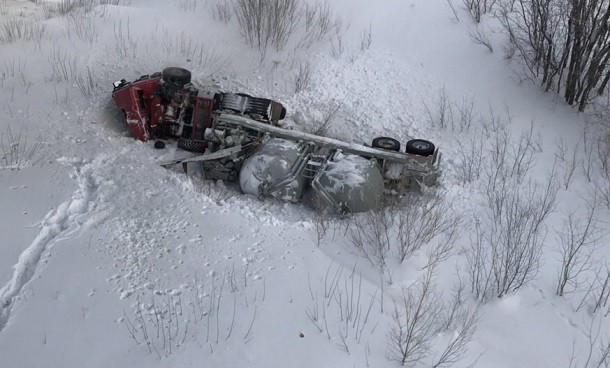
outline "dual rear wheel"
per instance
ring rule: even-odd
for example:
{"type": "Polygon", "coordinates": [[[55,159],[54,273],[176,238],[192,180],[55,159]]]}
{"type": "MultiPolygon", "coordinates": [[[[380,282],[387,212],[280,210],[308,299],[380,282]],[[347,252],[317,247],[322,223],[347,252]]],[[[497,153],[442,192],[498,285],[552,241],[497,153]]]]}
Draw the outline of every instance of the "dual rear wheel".
{"type": "MultiPolygon", "coordinates": [[[[435,148],[434,144],[429,141],[421,139],[413,139],[408,141],[405,147],[405,152],[408,153],[423,156],[429,156],[434,154],[435,148]]],[[[399,141],[393,138],[389,137],[376,137],[372,142],[372,147],[387,150],[393,151],[400,152],[401,146],[399,141]]]]}

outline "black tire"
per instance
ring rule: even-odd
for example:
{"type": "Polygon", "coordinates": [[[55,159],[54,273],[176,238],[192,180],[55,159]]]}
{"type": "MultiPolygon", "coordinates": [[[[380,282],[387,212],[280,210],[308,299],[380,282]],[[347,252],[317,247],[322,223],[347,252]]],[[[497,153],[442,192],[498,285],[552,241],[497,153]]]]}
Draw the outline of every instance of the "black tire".
{"type": "Polygon", "coordinates": [[[168,83],[182,87],[187,84],[191,82],[191,72],[185,69],[177,67],[168,67],[163,70],[162,75],[164,82],[168,83]]]}
{"type": "Polygon", "coordinates": [[[405,152],[408,153],[423,156],[429,156],[434,154],[435,148],[434,144],[429,141],[420,139],[415,139],[408,141],[406,145],[405,152]]]}
{"type": "Polygon", "coordinates": [[[387,137],[377,137],[372,141],[372,145],[370,145],[374,148],[378,148],[386,150],[395,151],[400,151],[400,142],[397,140],[393,138],[387,137]]]}
{"type": "Polygon", "coordinates": [[[156,140],[154,143],[154,148],[157,149],[164,149],[165,147],[166,146],[164,141],[160,140],[156,140]]]}
{"type": "Polygon", "coordinates": [[[206,141],[201,141],[182,138],[178,139],[177,147],[187,151],[193,152],[197,152],[204,153],[208,145],[206,141]]]}

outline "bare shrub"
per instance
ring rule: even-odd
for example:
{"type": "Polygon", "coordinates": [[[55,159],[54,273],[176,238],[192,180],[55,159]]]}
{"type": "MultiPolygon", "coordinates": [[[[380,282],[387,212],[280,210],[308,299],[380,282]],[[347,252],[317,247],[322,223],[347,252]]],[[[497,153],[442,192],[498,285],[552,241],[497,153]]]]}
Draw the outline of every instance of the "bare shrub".
{"type": "Polygon", "coordinates": [[[600,310],[605,309],[604,316],[608,316],[610,313],[610,306],[609,302],[610,296],[610,270],[606,264],[605,266],[605,270],[599,270],[596,277],[597,288],[593,292],[592,296],[593,296],[592,312],[595,313],[600,310]]]}
{"type": "Polygon", "coordinates": [[[327,234],[330,226],[330,219],[329,215],[326,210],[326,208],[318,208],[315,212],[314,226],[316,231],[317,236],[316,241],[316,245],[319,247],[322,241],[327,234]]]}
{"type": "Polygon", "coordinates": [[[132,38],[131,34],[130,25],[130,18],[128,18],[124,24],[122,19],[114,23],[113,27],[115,47],[115,51],[119,56],[124,58],[131,57],[135,57],[137,53],[137,40],[132,38]]]}
{"type": "Polygon", "coordinates": [[[493,255],[492,267],[496,286],[497,296],[500,297],[509,292],[513,292],[533,279],[538,271],[541,251],[544,240],[544,224],[547,217],[553,210],[556,202],[556,189],[549,178],[549,183],[542,187],[533,183],[516,190],[508,190],[500,216],[495,222],[490,239],[493,255]]]}
{"type": "Polygon", "coordinates": [[[488,204],[491,210],[488,217],[481,227],[477,228],[476,237],[466,249],[467,255],[471,289],[481,301],[485,301],[493,294],[498,297],[517,290],[534,279],[539,269],[542,250],[545,238],[545,223],[548,216],[554,209],[556,204],[557,187],[551,177],[543,186],[532,182],[519,185],[513,181],[503,186],[501,191],[495,193],[494,202],[488,204]]]}
{"type": "Polygon", "coordinates": [[[337,35],[334,39],[331,40],[331,55],[336,59],[342,58],[341,57],[345,51],[345,46],[341,35],[337,35]]]}
{"type": "Polygon", "coordinates": [[[454,3],[453,5],[453,0],[446,0],[448,5],[449,5],[450,9],[451,9],[454,16],[454,20],[455,22],[459,22],[460,20],[456,9],[454,3]]]}
{"type": "Polygon", "coordinates": [[[33,40],[40,43],[46,32],[46,26],[41,23],[29,20],[25,20],[21,18],[11,18],[0,23],[0,45],[3,44],[13,43],[22,40],[28,41],[33,40]]]}
{"type": "Polygon", "coordinates": [[[57,46],[49,56],[49,66],[52,74],[49,79],[56,82],[69,81],[73,81],[78,74],[77,68],[76,64],[77,64],[76,56],[68,55],[68,51],[63,50],[57,46]]]}
{"type": "Polygon", "coordinates": [[[7,0],[0,0],[0,15],[7,15],[8,13],[8,9],[7,0]]]}
{"type": "Polygon", "coordinates": [[[68,35],[69,37],[73,32],[77,37],[78,39],[92,45],[97,41],[99,34],[99,29],[95,22],[94,18],[90,16],[87,16],[70,14],[66,19],[67,23],[67,27],[68,35]]]}
{"type": "Polygon", "coordinates": [[[578,153],[579,143],[574,147],[570,150],[564,140],[561,140],[557,145],[555,156],[563,166],[562,182],[565,189],[568,190],[574,176],[579,161],[578,158],[578,153]]]}
{"type": "Polygon", "coordinates": [[[360,41],[360,51],[366,51],[370,49],[372,42],[372,24],[370,24],[368,29],[363,30],[360,41]]]}
{"type": "Polygon", "coordinates": [[[297,48],[302,48],[307,49],[316,42],[322,41],[331,34],[339,34],[343,26],[341,18],[333,13],[327,3],[316,3],[312,5],[305,2],[302,12],[303,12],[302,20],[304,30],[304,34],[298,43],[297,48]]]}
{"type": "Polygon", "coordinates": [[[465,9],[470,15],[475,22],[479,23],[481,20],[483,15],[488,13],[492,11],[495,5],[497,0],[463,0],[463,4],[465,9]]]}
{"type": "Polygon", "coordinates": [[[313,291],[309,282],[309,290],[312,304],[306,309],[307,316],[318,331],[325,334],[329,340],[334,342],[338,348],[350,354],[350,343],[360,343],[365,333],[372,333],[373,329],[369,332],[366,328],[371,322],[373,316],[371,312],[377,299],[377,291],[368,297],[362,290],[362,277],[355,272],[355,266],[348,274],[343,273],[343,267],[333,270],[332,263],[328,268],[324,278],[324,290],[313,291]]]}
{"type": "Polygon", "coordinates": [[[458,141],[459,149],[456,155],[457,161],[458,161],[456,167],[458,180],[463,183],[469,183],[479,179],[482,172],[482,166],[484,162],[483,151],[484,153],[484,148],[483,137],[479,134],[475,134],[470,136],[469,140],[465,143],[458,141]]]}
{"type": "Polygon", "coordinates": [[[515,291],[532,280],[538,272],[542,248],[545,238],[545,224],[548,217],[555,209],[558,189],[555,171],[551,172],[543,183],[537,183],[527,179],[527,175],[534,163],[534,154],[540,150],[540,143],[535,133],[533,124],[515,140],[510,133],[507,127],[512,119],[509,112],[504,119],[490,111],[490,115],[482,118],[484,136],[488,137],[485,151],[485,169],[482,186],[483,194],[486,200],[484,208],[479,211],[470,243],[466,248],[467,267],[472,291],[479,300],[484,301],[494,295],[500,298],[507,293],[515,291]]]}
{"type": "Polygon", "coordinates": [[[486,157],[488,161],[485,170],[487,181],[485,191],[490,203],[500,204],[502,197],[494,198],[498,190],[500,195],[511,180],[521,184],[534,163],[533,155],[540,150],[541,140],[539,133],[535,133],[533,121],[528,131],[523,131],[517,140],[513,139],[509,130],[512,118],[508,111],[504,119],[490,110],[490,114],[481,118],[483,134],[487,138],[486,157]]]}
{"type": "Polygon", "coordinates": [[[455,315],[454,327],[449,331],[450,336],[445,345],[445,348],[439,354],[431,366],[433,368],[450,367],[462,360],[467,352],[467,345],[473,340],[479,319],[479,313],[478,309],[470,310],[461,307],[459,314],[455,315]]]}
{"type": "Polygon", "coordinates": [[[94,95],[98,88],[97,81],[93,72],[90,68],[87,67],[86,71],[81,71],[77,64],[77,58],[58,47],[53,49],[53,51],[48,58],[51,74],[48,78],[50,81],[59,82],[72,82],[85,97],[94,95]]]}
{"type": "Polygon", "coordinates": [[[462,223],[460,217],[453,217],[455,224],[443,231],[431,245],[426,252],[427,262],[423,268],[435,267],[449,258],[453,253],[455,243],[458,238],[458,228],[459,230],[458,222],[462,223]]]}
{"type": "Polygon", "coordinates": [[[354,246],[373,266],[379,267],[381,273],[387,272],[391,275],[387,262],[388,256],[395,257],[399,262],[403,262],[425,246],[429,247],[428,252],[429,262],[427,267],[437,264],[448,257],[453,247],[457,229],[460,223],[460,218],[456,212],[446,200],[443,193],[431,191],[423,194],[409,194],[399,202],[384,208],[370,211],[354,218],[355,225],[350,230],[351,239],[354,246]]]}
{"type": "Polygon", "coordinates": [[[144,343],[151,354],[155,354],[159,358],[169,355],[186,340],[189,326],[189,319],[184,320],[184,307],[182,303],[182,297],[174,298],[168,295],[164,301],[156,301],[153,295],[150,303],[137,302],[131,317],[125,312],[122,319],[132,339],[139,345],[144,343]]]}
{"type": "Polygon", "coordinates": [[[583,127],[582,137],[583,147],[584,154],[580,162],[580,171],[583,176],[588,182],[593,183],[596,169],[596,159],[595,150],[593,134],[596,134],[591,131],[591,124],[585,123],[583,127]]]}
{"type": "Polygon", "coordinates": [[[386,261],[392,245],[395,234],[393,228],[395,221],[393,214],[384,209],[379,209],[370,211],[365,214],[354,219],[354,226],[349,229],[352,244],[373,266],[378,267],[382,274],[388,270],[386,261]]]}
{"type": "Polygon", "coordinates": [[[294,93],[298,93],[307,89],[308,89],[311,83],[311,64],[309,60],[299,63],[299,67],[297,72],[294,78],[294,93]]]}
{"type": "Polygon", "coordinates": [[[443,129],[447,128],[451,128],[453,125],[453,109],[452,102],[449,97],[445,86],[438,92],[437,98],[434,102],[435,109],[430,109],[424,101],[424,107],[427,113],[429,119],[429,123],[434,126],[437,126],[443,129]]]}
{"type": "Polygon", "coordinates": [[[600,170],[603,177],[610,180],[610,132],[605,132],[600,135],[597,141],[597,150],[599,162],[600,170]]]}
{"type": "Polygon", "coordinates": [[[569,357],[569,368],[595,368],[610,367],[610,339],[608,335],[601,336],[602,329],[600,320],[593,317],[586,327],[588,329],[584,332],[587,338],[587,347],[585,351],[584,359],[580,359],[574,348],[575,341],[569,357]]]}
{"type": "Polygon", "coordinates": [[[177,4],[179,10],[180,10],[184,12],[191,12],[191,13],[196,11],[198,3],[198,0],[179,0],[177,4]]]}
{"type": "Polygon", "coordinates": [[[596,195],[598,195],[606,206],[610,209],[610,180],[606,179],[605,180],[601,179],[603,180],[596,181],[595,186],[596,195]]]}
{"type": "Polygon", "coordinates": [[[224,1],[216,3],[212,10],[213,17],[217,20],[228,24],[231,20],[233,15],[233,11],[227,0],[222,0],[224,1]]]}
{"type": "Polygon", "coordinates": [[[21,57],[17,58],[14,57],[10,59],[6,58],[3,62],[0,75],[4,78],[13,78],[18,77],[25,78],[25,72],[27,64],[27,59],[23,60],[22,61],[21,57]]]}
{"type": "Polygon", "coordinates": [[[605,132],[598,140],[597,149],[600,174],[594,183],[595,192],[597,197],[610,209],[610,133],[605,132]]]}
{"type": "Polygon", "coordinates": [[[464,132],[470,131],[473,121],[478,118],[479,114],[475,109],[475,104],[474,97],[462,96],[461,101],[456,101],[450,98],[444,85],[443,88],[438,91],[436,99],[433,102],[433,108],[430,108],[426,102],[423,103],[430,124],[445,129],[450,129],[455,131],[464,132]]]}
{"type": "Polygon", "coordinates": [[[233,10],[238,20],[242,36],[250,46],[257,48],[261,54],[262,61],[270,48],[281,51],[290,43],[294,47],[294,51],[301,49],[308,49],[315,43],[331,39],[335,35],[340,35],[344,27],[342,19],[332,12],[327,2],[318,2],[312,4],[298,0],[233,0],[233,10]],[[301,38],[294,38],[295,34],[300,34],[301,38]]]}
{"type": "Polygon", "coordinates": [[[45,17],[48,19],[56,15],[63,16],[76,12],[79,9],[86,6],[86,5],[91,6],[91,1],[83,0],[61,0],[56,2],[43,2],[43,8],[45,13],[45,17]]]}
{"type": "Polygon", "coordinates": [[[87,68],[87,71],[85,75],[81,74],[76,74],[74,77],[74,81],[77,87],[81,93],[85,96],[90,96],[94,95],[98,87],[98,85],[93,76],[93,74],[90,68],[87,68]]]}
{"type": "Polygon", "coordinates": [[[581,290],[581,278],[586,273],[593,269],[593,259],[597,242],[605,235],[599,226],[596,217],[596,211],[598,203],[595,199],[590,206],[584,218],[578,218],[575,212],[570,212],[564,220],[562,230],[556,231],[558,243],[557,248],[561,258],[561,267],[559,272],[556,293],[561,296],[567,293],[581,290]]]}
{"type": "Polygon", "coordinates": [[[153,292],[148,301],[143,301],[138,297],[129,313],[125,311],[120,321],[124,323],[129,335],[137,345],[145,345],[149,352],[159,358],[170,356],[188,340],[200,338],[211,346],[240,338],[245,342],[249,340],[257,315],[258,303],[264,300],[264,293],[261,301],[260,290],[254,290],[254,296],[247,292],[251,286],[237,282],[234,270],[225,270],[220,280],[195,280],[195,284],[188,286],[186,291],[178,295],[161,291],[153,292]],[[237,336],[238,327],[244,328],[237,336]],[[201,281],[210,281],[202,285],[201,281]],[[253,306],[255,311],[250,312],[253,306]]]}
{"type": "Polygon", "coordinates": [[[592,279],[588,284],[586,291],[582,297],[580,302],[576,309],[577,310],[584,308],[590,313],[594,314],[599,312],[606,316],[610,315],[610,268],[604,259],[594,270],[592,279]]]}
{"type": "Polygon", "coordinates": [[[278,51],[284,48],[284,47],[294,32],[299,22],[301,15],[301,8],[298,0],[234,0],[234,8],[242,34],[245,38],[249,45],[256,47],[260,50],[265,50],[272,45],[278,51]]]}
{"type": "Polygon", "coordinates": [[[489,50],[489,52],[493,53],[493,47],[489,38],[486,33],[477,26],[477,27],[469,32],[469,35],[472,41],[479,45],[481,45],[485,47],[489,50]]]}
{"type": "Polygon", "coordinates": [[[463,96],[460,103],[455,102],[454,106],[457,111],[458,124],[459,128],[459,132],[466,132],[470,130],[473,121],[477,118],[478,114],[475,109],[474,104],[474,97],[472,96],[469,97],[463,96]]]}
{"type": "Polygon", "coordinates": [[[409,288],[403,288],[400,295],[394,299],[394,310],[391,316],[392,320],[390,329],[387,334],[388,345],[386,353],[388,358],[397,362],[402,366],[416,366],[420,364],[435,367],[447,367],[461,360],[465,355],[468,343],[472,341],[478,320],[478,310],[468,310],[457,296],[448,306],[442,302],[442,294],[437,291],[433,283],[434,272],[431,267],[417,283],[409,288]],[[433,340],[446,330],[450,335],[441,351],[435,351],[432,347],[433,340]]]}
{"type": "Polygon", "coordinates": [[[181,32],[174,37],[164,37],[161,43],[162,50],[167,54],[179,55],[185,60],[194,64],[193,70],[202,71],[208,73],[214,73],[227,64],[227,56],[220,52],[217,44],[204,41],[192,37],[184,32],[181,32]]]}
{"type": "Polygon", "coordinates": [[[606,91],[610,77],[608,70],[610,50],[607,46],[610,35],[607,25],[607,20],[610,15],[610,9],[606,1],[588,0],[563,2],[554,0],[518,0],[509,2],[501,7],[500,18],[508,34],[512,47],[512,55],[517,58],[526,78],[539,83],[545,90],[563,94],[564,100],[570,105],[575,106],[583,112],[592,99],[606,91]]]}
{"type": "MultiPolygon", "coordinates": [[[[400,207],[389,207],[393,217],[396,219],[396,233],[395,240],[396,258],[402,263],[415,252],[434,240],[440,241],[439,237],[443,234],[448,235],[448,239],[443,239],[446,241],[453,238],[453,232],[458,227],[460,220],[458,216],[450,205],[446,200],[443,192],[433,191],[420,195],[415,195],[407,196],[400,207]]],[[[447,241],[448,245],[452,245],[451,241],[447,241]]]]}
{"type": "Polygon", "coordinates": [[[419,281],[414,289],[403,288],[400,295],[394,301],[395,307],[392,316],[392,326],[388,334],[388,358],[398,362],[402,366],[406,365],[413,366],[426,358],[430,352],[430,346],[434,338],[440,331],[437,321],[441,319],[442,314],[441,295],[436,291],[432,282],[432,272],[427,272],[423,279],[419,281]]]}
{"type": "Polygon", "coordinates": [[[330,101],[323,111],[321,116],[319,119],[315,119],[314,125],[310,131],[313,134],[321,136],[326,136],[328,131],[335,119],[341,107],[341,103],[338,103],[334,101],[330,101]]]}
{"type": "Polygon", "coordinates": [[[28,134],[23,127],[15,134],[9,125],[5,132],[0,135],[0,170],[8,169],[13,170],[18,170],[26,166],[38,164],[44,159],[45,149],[45,143],[38,139],[34,140],[29,139],[28,134]]]}
{"type": "Polygon", "coordinates": [[[480,221],[475,218],[474,225],[474,230],[471,234],[470,239],[470,243],[466,246],[465,253],[467,265],[466,266],[471,290],[476,299],[480,301],[485,301],[489,299],[493,293],[492,276],[492,269],[490,259],[490,254],[485,237],[480,221]]]}

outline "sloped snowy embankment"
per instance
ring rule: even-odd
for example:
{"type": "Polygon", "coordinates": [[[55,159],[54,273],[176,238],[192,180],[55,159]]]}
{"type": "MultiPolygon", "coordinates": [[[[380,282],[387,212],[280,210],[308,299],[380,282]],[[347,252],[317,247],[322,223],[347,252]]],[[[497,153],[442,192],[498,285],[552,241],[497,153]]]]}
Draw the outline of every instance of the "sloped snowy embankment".
{"type": "MultiPolygon", "coordinates": [[[[375,2],[331,1],[328,7],[343,18],[342,32],[307,49],[262,53],[245,45],[234,19],[222,21],[224,1],[123,0],[64,15],[46,11],[43,4],[22,0],[0,0],[0,25],[15,22],[32,25],[22,38],[0,41],[0,133],[23,128],[22,148],[44,140],[36,165],[0,172],[2,215],[0,261],[0,367],[171,367],[194,366],[235,367],[395,367],[390,331],[406,302],[393,302],[411,294],[424,279],[437,244],[455,244],[447,257],[440,256],[433,283],[448,305],[457,282],[467,283],[465,250],[475,242],[478,226],[494,214],[486,207],[485,176],[494,162],[487,149],[502,141],[511,153],[533,119],[535,123],[524,157],[527,178],[542,183],[553,166],[561,184],[557,204],[539,236],[545,240],[540,271],[529,285],[500,299],[492,298],[478,308],[479,322],[467,354],[453,366],[510,367],[567,367],[572,347],[579,363],[585,358],[591,333],[609,328],[607,318],[592,317],[587,307],[575,312],[582,295],[555,296],[557,268],[557,234],[567,211],[584,209],[593,184],[578,174],[565,186],[568,161],[555,161],[557,141],[572,149],[581,137],[582,118],[529,85],[519,86],[500,53],[490,54],[469,40],[467,17],[456,23],[445,1],[375,2]],[[171,142],[165,150],[154,150],[151,144],[134,141],[110,101],[111,82],[123,78],[130,80],[172,65],[189,68],[197,85],[273,98],[285,103],[290,115],[285,124],[310,132],[331,116],[328,136],[364,144],[379,136],[430,139],[442,149],[444,170],[439,187],[413,197],[413,204],[401,203],[396,211],[422,225],[424,210],[446,212],[460,219],[457,232],[435,236],[411,254],[405,250],[401,263],[393,252],[373,265],[353,245],[358,229],[366,229],[373,221],[366,214],[349,219],[323,218],[306,204],[289,204],[243,196],[235,185],[208,182],[156,164],[180,154],[171,142]],[[438,123],[443,95],[454,105],[454,124],[438,123]],[[478,174],[465,169],[464,159],[475,156],[484,162],[478,174]],[[363,46],[370,25],[373,44],[363,46]],[[510,109],[511,122],[505,115],[504,104],[510,109]]],[[[431,334],[429,364],[456,335],[454,325],[431,334]]],[[[478,304],[466,284],[456,310],[472,312],[478,304]]],[[[607,240],[602,238],[596,258],[608,257],[607,240]]],[[[600,228],[608,224],[608,208],[599,209],[600,228]]],[[[517,193],[529,183],[525,178],[513,182],[517,193]]]]}

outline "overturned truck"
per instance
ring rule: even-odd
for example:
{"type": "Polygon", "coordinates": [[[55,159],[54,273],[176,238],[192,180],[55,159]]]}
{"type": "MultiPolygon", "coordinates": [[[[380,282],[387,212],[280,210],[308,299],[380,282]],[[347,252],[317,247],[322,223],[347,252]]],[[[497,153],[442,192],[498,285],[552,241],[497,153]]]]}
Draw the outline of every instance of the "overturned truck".
{"type": "MultiPolygon", "coordinates": [[[[241,189],[244,193],[296,202],[309,190],[316,206],[327,208],[342,214],[367,211],[378,206],[384,196],[399,193],[410,187],[434,186],[440,173],[440,153],[430,141],[419,139],[408,140],[403,153],[399,140],[388,137],[376,137],[370,145],[356,144],[280,127],[278,123],[286,116],[286,110],[280,102],[239,93],[225,93],[200,90],[191,83],[191,73],[183,68],[169,67],[162,72],[144,76],[133,82],[122,80],[114,83],[113,99],[136,138],[143,141],[169,139],[176,139],[178,148],[202,154],[197,156],[163,163],[164,166],[179,164],[199,163],[207,180],[238,181],[241,189]]],[[[155,146],[163,146],[162,141],[156,141],[155,146]]]]}

